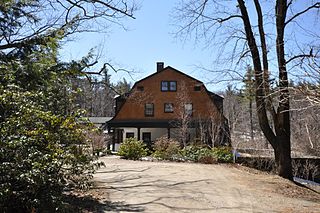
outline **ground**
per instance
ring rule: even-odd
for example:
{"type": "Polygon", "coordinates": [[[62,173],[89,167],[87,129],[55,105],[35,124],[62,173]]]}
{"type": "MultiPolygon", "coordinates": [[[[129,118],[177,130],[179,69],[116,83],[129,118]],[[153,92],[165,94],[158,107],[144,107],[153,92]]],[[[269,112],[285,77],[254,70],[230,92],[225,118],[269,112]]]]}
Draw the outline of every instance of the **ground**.
{"type": "Polygon", "coordinates": [[[100,159],[105,162],[106,167],[99,169],[94,176],[95,186],[89,193],[100,202],[92,211],[95,212],[320,212],[320,188],[315,188],[312,190],[299,186],[282,178],[237,165],[229,164],[221,164],[209,165],[190,163],[158,162],[136,161],[123,160],[116,157],[104,157],[100,159]]]}

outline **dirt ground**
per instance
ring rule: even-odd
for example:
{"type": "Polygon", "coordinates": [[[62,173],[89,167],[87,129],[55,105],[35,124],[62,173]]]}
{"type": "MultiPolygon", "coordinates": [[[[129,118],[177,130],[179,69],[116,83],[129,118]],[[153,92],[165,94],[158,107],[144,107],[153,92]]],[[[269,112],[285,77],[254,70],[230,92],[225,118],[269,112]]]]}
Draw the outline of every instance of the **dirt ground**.
{"type": "Polygon", "coordinates": [[[105,163],[106,167],[100,169],[94,176],[95,186],[90,193],[99,200],[99,207],[93,212],[209,212],[320,212],[320,188],[314,188],[313,191],[276,176],[260,172],[237,165],[209,165],[189,163],[156,162],[123,160],[116,157],[104,157],[100,159],[105,163]]]}

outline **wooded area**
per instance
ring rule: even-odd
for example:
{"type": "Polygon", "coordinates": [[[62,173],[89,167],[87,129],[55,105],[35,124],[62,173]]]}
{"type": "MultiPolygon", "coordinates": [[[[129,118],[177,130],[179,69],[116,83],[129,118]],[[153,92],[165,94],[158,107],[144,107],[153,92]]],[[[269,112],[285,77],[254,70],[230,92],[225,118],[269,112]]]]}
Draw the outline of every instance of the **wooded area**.
{"type": "MultiPolygon", "coordinates": [[[[193,36],[197,40],[204,40],[208,46],[219,48],[218,61],[229,65],[218,69],[221,76],[226,76],[231,80],[244,80],[244,75],[241,71],[245,66],[252,65],[254,73],[252,77],[254,81],[254,93],[256,108],[256,113],[261,131],[274,150],[275,160],[277,166],[278,174],[283,177],[292,180],[291,145],[292,128],[290,120],[293,114],[290,105],[293,95],[289,84],[291,76],[295,81],[299,76],[308,81],[314,78],[318,79],[318,75],[314,76],[309,72],[318,73],[319,65],[319,31],[309,25],[310,21],[317,23],[320,2],[312,0],[306,1],[300,5],[298,1],[278,0],[274,2],[261,1],[257,0],[251,1],[238,0],[233,2],[227,1],[204,0],[204,1],[187,0],[182,2],[176,9],[177,37],[184,37],[193,36]],[[309,19],[309,23],[302,21],[307,15],[309,19]],[[303,76],[300,72],[308,74],[303,76]]],[[[308,87],[308,96],[319,96],[319,82],[315,82],[314,87],[308,87]]]]}

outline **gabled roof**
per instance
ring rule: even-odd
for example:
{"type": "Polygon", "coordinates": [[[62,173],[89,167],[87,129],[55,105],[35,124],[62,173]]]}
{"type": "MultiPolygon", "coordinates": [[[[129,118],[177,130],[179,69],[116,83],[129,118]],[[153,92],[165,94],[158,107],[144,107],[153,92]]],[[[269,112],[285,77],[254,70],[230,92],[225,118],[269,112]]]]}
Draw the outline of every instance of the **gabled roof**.
{"type": "Polygon", "coordinates": [[[204,83],[200,81],[180,71],[170,66],[168,66],[166,67],[160,71],[158,72],[156,72],[136,82],[135,83],[132,87],[132,90],[136,85],[137,84],[154,76],[161,73],[162,72],[166,70],[170,69],[174,71],[187,77],[188,78],[198,82],[199,83],[203,84],[204,83]]]}
{"type": "MultiPolygon", "coordinates": [[[[191,76],[184,73],[170,66],[167,66],[161,70],[150,75],[134,83],[134,84],[128,93],[126,93],[123,95],[116,97],[116,99],[123,98],[127,98],[131,93],[135,86],[141,82],[146,80],[156,75],[161,73],[166,70],[170,69],[182,75],[203,85],[207,94],[211,97],[211,99],[215,98],[221,100],[225,99],[224,98],[216,94],[209,91],[205,86],[202,81],[200,81],[191,76]]],[[[112,123],[117,115],[121,110],[121,109],[124,104],[123,104],[111,120],[107,121],[107,123],[112,123]]]]}

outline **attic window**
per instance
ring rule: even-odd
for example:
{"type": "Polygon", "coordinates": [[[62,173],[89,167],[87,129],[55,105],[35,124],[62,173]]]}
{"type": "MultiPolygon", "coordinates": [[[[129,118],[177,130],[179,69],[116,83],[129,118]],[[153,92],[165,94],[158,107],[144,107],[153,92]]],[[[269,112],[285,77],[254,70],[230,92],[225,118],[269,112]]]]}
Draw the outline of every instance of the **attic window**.
{"type": "Polygon", "coordinates": [[[162,81],[161,84],[161,91],[176,91],[177,89],[177,81],[162,81]]]}
{"type": "Polygon", "coordinates": [[[144,91],[144,87],[142,86],[138,86],[137,89],[139,91],[144,91]]]}
{"type": "Polygon", "coordinates": [[[194,86],[194,91],[201,91],[201,86],[197,85],[198,86],[194,86]]]}

